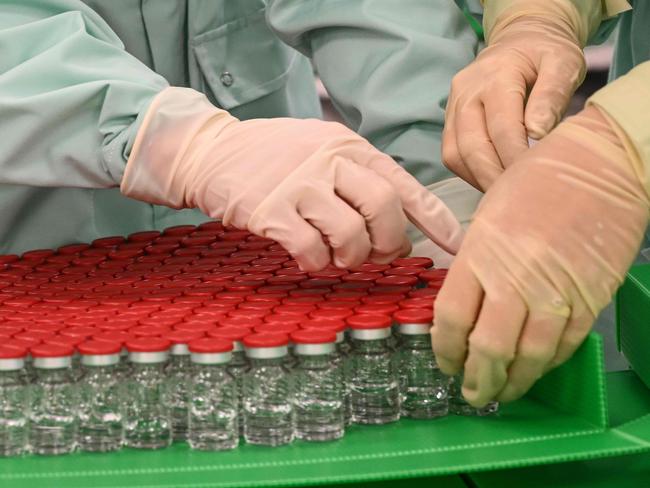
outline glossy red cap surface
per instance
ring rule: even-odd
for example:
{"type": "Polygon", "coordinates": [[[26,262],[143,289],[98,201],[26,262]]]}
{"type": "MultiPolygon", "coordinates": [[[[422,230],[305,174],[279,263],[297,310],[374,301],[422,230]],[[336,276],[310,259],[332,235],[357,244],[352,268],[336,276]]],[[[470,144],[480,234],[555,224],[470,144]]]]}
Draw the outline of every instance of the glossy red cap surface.
{"type": "Polygon", "coordinates": [[[368,329],[380,329],[390,327],[392,323],[391,317],[387,315],[356,314],[346,318],[346,323],[353,329],[359,329],[363,330],[368,329]]]}

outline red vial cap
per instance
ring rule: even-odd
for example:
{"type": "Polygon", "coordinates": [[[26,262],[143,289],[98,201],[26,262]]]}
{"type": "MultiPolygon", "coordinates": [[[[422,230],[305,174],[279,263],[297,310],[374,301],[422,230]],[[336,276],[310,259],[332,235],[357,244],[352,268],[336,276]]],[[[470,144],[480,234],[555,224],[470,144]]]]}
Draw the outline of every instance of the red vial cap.
{"type": "Polygon", "coordinates": [[[350,316],[354,313],[352,309],[345,309],[347,310],[339,309],[333,309],[327,310],[319,309],[313,311],[308,314],[310,318],[316,319],[333,320],[341,320],[346,318],[350,316]]]}
{"type": "Polygon", "coordinates": [[[0,325],[0,333],[9,337],[13,336],[23,331],[25,329],[21,326],[17,326],[12,324],[9,324],[5,325],[0,325]]]}
{"type": "Polygon", "coordinates": [[[297,305],[282,305],[276,306],[273,310],[275,314],[294,315],[305,315],[317,309],[315,306],[308,304],[301,304],[297,305]]]}
{"type": "Polygon", "coordinates": [[[40,332],[24,331],[13,336],[16,339],[24,339],[30,341],[35,341],[40,342],[53,336],[53,333],[49,332],[40,332]]]}
{"type": "Polygon", "coordinates": [[[79,253],[88,249],[91,245],[84,243],[76,243],[62,246],[57,249],[57,253],[63,255],[70,255],[79,253]]]}
{"type": "Polygon", "coordinates": [[[277,314],[269,314],[263,318],[263,322],[271,324],[294,324],[298,325],[307,318],[306,315],[299,315],[277,314]]]}
{"type": "Polygon", "coordinates": [[[96,334],[92,338],[92,340],[97,341],[101,341],[116,342],[122,345],[124,345],[127,341],[135,338],[133,335],[123,331],[103,331],[103,332],[96,334]]]}
{"type": "Polygon", "coordinates": [[[33,358],[48,358],[65,357],[72,356],[74,352],[73,347],[61,344],[41,344],[31,347],[30,352],[33,358]]]}
{"type": "Polygon", "coordinates": [[[92,247],[97,248],[103,248],[116,246],[126,241],[126,239],[122,236],[111,236],[109,237],[100,238],[95,240],[91,243],[92,247]]]}
{"type": "Polygon", "coordinates": [[[218,328],[213,329],[206,333],[207,337],[223,338],[228,339],[234,341],[242,341],[245,336],[252,334],[251,329],[247,327],[237,326],[223,326],[218,328]]]}
{"type": "MultiPolygon", "coordinates": [[[[341,283],[341,279],[337,278],[318,278],[311,278],[303,281],[299,284],[299,287],[308,289],[313,288],[330,288],[333,286],[341,283]]],[[[344,275],[342,278],[343,279],[350,275],[344,275]]]]}
{"type": "Polygon", "coordinates": [[[220,353],[228,352],[233,350],[233,342],[224,338],[207,337],[193,340],[188,344],[188,348],[191,353],[203,354],[220,353]]]}
{"type": "Polygon", "coordinates": [[[411,298],[400,300],[399,305],[400,309],[416,309],[421,308],[428,309],[432,309],[433,305],[433,301],[431,297],[422,297],[418,298],[411,298]]]}
{"type": "Polygon", "coordinates": [[[27,354],[27,349],[18,345],[6,344],[2,344],[4,345],[0,345],[0,360],[5,359],[17,359],[24,358],[27,354]]]}
{"type": "Polygon", "coordinates": [[[304,329],[311,329],[309,328],[324,329],[331,330],[335,332],[341,332],[346,331],[347,327],[346,323],[342,320],[335,319],[331,320],[321,319],[311,319],[303,321],[300,325],[304,329]]]}
{"type": "Polygon", "coordinates": [[[278,333],[254,333],[245,337],[243,341],[245,346],[249,348],[262,348],[286,346],[289,342],[289,335],[278,333]]]}
{"type": "Polygon", "coordinates": [[[414,267],[429,268],[433,266],[433,260],[427,257],[406,257],[404,258],[397,258],[391,263],[393,267],[414,267]]]}
{"type": "Polygon", "coordinates": [[[403,297],[407,293],[412,290],[412,286],[403,285],[399,285],[389,286],[383,285],[385,286],[375,286],[368,289],[368,293],[372,295],[385,295],[392,294],[399,295],[403,297]]]}
{"type": "Polygon", "coordinates": [[[325,295],[325,299],[335,301],[348,301],[355,302],[360,301],[367,295],[363,292],[359,291],[334,291],[336,292],[331,292],[325,295]]]}
{"type": "Polygon", "coordinates": [[[394,294],[396,295],[370,295],[362,298],[361,302],[365,304],[394,304],[398,302],[404,298],[400,295],[394,294]]]}
{"type": "Polygon", "coordinates": [[[390,316],[378,314],[374,315],[370,314],[356,314],[346,318],[346,323],[353,329],[361,330],[374,329],[381,329],[389,327],[393,324],[390,316]]]}
{"type": "Polygon", "coordinates": [[[257,289],[256,292],[259,294],[273,293],[282,292],[289,292],[293,290],[297,289],[297,285],[293,284],[282,284],[278,285],[264,286],[257,289]]]}
{"type": "Polygon", "coordinates": [[[126,341],[126,347],[129,352],[161,352],[168,351],[171,345],[169,341],[160,337],[143,337],[126,341]]]}
{"type": "Polygon", "coordinates": [[[39,249],[35,250],[27,251],[21,255],[21,260],[42,260],[55,254],[54,250],[48,249],[39,249]]]}
{"type": "Polygon", "coordinates": [[[122,346],[121,342],[115,342],[99,340],[91,340],[89,341],[85,341],[78,345],[77,349],[81,355],[111,355],[120,353],[122,346]]]}
{"type": "Polygon", "coordinates": [[[302,329],[291,332],[290,337],[292,341],[297,344],[323,344],[336,342],[336,334],[333,330],[312,328],[310,329],[302,329]]]}
{"type": "Polygon", "coordinates": [[[208,221],[198,225],[197,230],[204,231],[211,231],[217,233],[215,232],[223,231],[224,227],[222,223],[218,221],[208,221]]]}
{"type": "Polygon", "coordinates": [[[320,271],[310,272],[308,274],[310,278],[323,279],[340,278],[345,275],[348,274],[348,270],[338,269],[324,269],[320,271]]]}
{"type": "Polygon", "coordinates": [[[359,282],[372,283],[383,276],[383,274],[375,272],[358,272],[352,273],[346,275],[341,278],[344,282],[359,282]]]}
{"type": "Polygon", "coordinates": [[[416,276],[406,275],[392,275],[388,276],[385,276],[376,280],[375,283],[379,286],[413,286],[418,283],[418,279],[416,276]]]}
{"type": "Polygon", "coordinates": [[[385,275],[390,276],[394,275],[403,276],[413,276],[418,277],[422,272],[422,268],[414,266],[405,266],[403,267],[394,267],[390,269],[385,271],[385,275]]]}
{"type": "Polygon", "coordinates": [[[267,294],[261,294],[263,295],[258,294],[250,295],[246,297],[246,301],[248,302],[261,303],[259,302],[274,303],[282,303],[283,299],[287,297],[285,293],[269,293],[267,294]]]}
{"type": "Polygon", "coordinates": [[[4,344],[25,348],[29,350],[33,347],[41,343],[41,341],[36,339],[24,338],[16,338],[15,336],[8,341],[4,344]]]}
{"type": "Polygon", "coordinates": [[[175,331],[193,333],[197,333],[204,334],[215,329],[216,325],[213,323],[208,323],[201,321],[203,322],[182,322],[175,325],[173,327],[175,331]]]}
{"type": "Polygon", "coordinates": [[[161,336],[165,334],[170,331],[170,327],[166,326],[156,325],[140,325],[130,329],[130,333],[137,337],[152,337],[161,336]]]}
{"type": "Polygon", "coordinates": [[[152,241],[160,236],[162,232],[155,230],[149,231],[143,231],[130,234],[127,238],[127,241],[132,242],[148,242],[152,241]]]}
{"type": "Polygon", "coordinates": [[[344,301],[323,301],[325,302],[318,303],[317,306],[319,309],[328,310],[348,310],[353,308],[356,306],[360,305],[360,302],[344,301]]]}
{"type": "Polygon", "coordinates": [[[261,318],[235,317],[225,317],[218,320],[219,325],[223,327],[232,327],[230,326],[239,327],[245,327],[251,329],[257,325],[263,323],[261,318]]]}
{"type": "Polygon", "coordinates": [[[177,225],[179,226],[174,226],[166,228],[162,231],[163,236],[184,236],[189,234],[196,230],[196,227],[193,225],[177,225]]]}
{"type": "Polygon", "coordinates": [[[363,304],[365,305],[360,305],[354,308],[354,312],[357,314],[375,314],[390,315],[400,309],[397,304],[363,304]]]}
{"type": "Polygon", "coordinates": [[[391,268],[391,266],[387,264],[371,263],[364,263],[356,267],[350,269],[350,271],[355,272],[368,273],[366,272],[377,273],[382,273],[391,268]]]}
{"type": "Polygon", "coordinates": [[[254,319],[261,319],[269,313],[268,311],[264,310],[242,310],[236,309],[238,310],[231,310],[226,314],[230,317],[238,317],[251,320],[254,319]]]}
{"type": "Polygon", "coordinates": [[[304,278],[301,276],[283,275],[285,276],[274,276],[266,280],[269,285],[288,284],[294,284],[299,283],[302,287],[302,282],[304,278]]]}
{"type": "Polygon", "coordinates": [[[421,309],[404,309],[398,311],[393,314],[393,319],[398,323],[428,324],[431,324],[433,317],[433,310],[421,309]]]}
{"type": "Polygon", "coordinates": [[[372,281],[364,282],[360,281],[348,282],[345,281],[333,286],[332,289],[336,291],[354,291],[352,290],[361,291],[365,291],[370,288],[374,286],[374,284],[372,281]]]}
{"type": "Polygon", "coordinates": [[[293,297],[314,297],[321,298],[331,292],[330,288],[300,288],[302,289],[297,289],[289,291],[289,295],[293,297]]]}
{"type": "Polygon", "coordinates": [[[448,273],[448,269],[441,268],[439,269],[433,269],[421,272],[419,276],[420,279],[428,282],[433,281],[443,281],[448,273]]]}
{"type": "Polygon", "coordinates": [[[299,329],[298,324],[293,323],[265,323],[254,326],[254,333],[276,333],[289,334],[294,331],[299,329]]]}
{"type": "Polygon", "coordinates": [[[420,288],[416,290],[412,290],[408,293],[410,298],[428,298],[432,299],[438,295],[438,290],[435,288],[420,288]]]}
{"type": "Polygon", "coordinates": [[[317,296],[292,296],[286,297],[282,299],[282,304],[289,305],[302,305],[306,304],[311,305],[316,305],[324,301],[321,295],[317,296]]]}
{"type": "Polygon", "coordinates": [[[200,331],[175,330],[170,332],[165,333],[162,337],[168,341],[173,344],[187,344],[192,341],[200,338],[204,336],[204,333],[200,331]]]}
{"type": "Polygon", "coordinates": [[[20,258],[17,255],[13,254],[9,255],[0,255],[0,265],[3,265],[11,263],[16,261],[20,258]]]}
{"type": "Polygon", "coordinates": [[[80,344],[87,340],[82,336],[72,336],[54,335],[49,338],[44,340],[43,343],[48,344],[56,344],[69,346],[75,348],[80,344]]]}
{"type": "Polygon", "coordinates": [[[269,311],[273,308],[280,305],[280,301],[268,301],[254,302],[246,301],[238,305],[238,309],[245,310],[256,310],[269,311]]]}
{"type": "Polygon", "coordinates": [[[80,337],[89,338],[101,331],[98,328],[89,326],[78,326],[76,327],[71,327],[64,329],[59,332],[60,335],[74,337],[80,337]]]}

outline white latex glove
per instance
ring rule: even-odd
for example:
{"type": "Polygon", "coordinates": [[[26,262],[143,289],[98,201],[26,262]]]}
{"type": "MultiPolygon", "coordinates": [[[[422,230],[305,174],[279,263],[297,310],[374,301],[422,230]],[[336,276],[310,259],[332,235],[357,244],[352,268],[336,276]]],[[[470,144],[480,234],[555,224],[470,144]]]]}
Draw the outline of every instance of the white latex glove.
{"type": "Polygon", "coordinates": [[[491,400],[510,401],[524,394],[543,373],[567,360],[586,337],[597,315],[608,304],[634,258],[648,221],[649,196],[644,187],[645,171],[631,143],[617,125],[592,106],[564,122],[507,169],[482,200],[435,304],[435,321],[432,331],[433,348],[442,371],[454,375],[464,367],[463,395],[474,406],[481,407],[491,400]]]}
{"type": "Polygon", "coordinates": [[[456,174],[480,190],[486,191],[505,168],[509,167],[528,146],[528,138],[541,139],[560,121],[575,90],[584,79],[585,63],[582,49],[591,31],[597,27],[602,17],[601,0],[486,0],[485,7],[486,48],[480,52],[475,61],[461,71],[453,78],[446,110],[445,123],[442,139],[442,158],[445,165],[456,174]]]}
{"type": "Polygon", "coordinates": [[[368,259],[383,264],[409,252],[410,245],[405,233],[407,217],[440,246],[453,253],[460,245],[462,230],[449,210],[389,157],[378,151],[363,138],[338,123],[284,118],[241,121],[212,105],[203,94],[186,88],[166,88],[154,99],[145,116],[135,141],[121,185],[122,193],[136,199],[177,208],[197,207],[209,216],[279,242],[290,252],[304,270],[319,270],[331,262],[340,267],[356,266],[368,259]]]}

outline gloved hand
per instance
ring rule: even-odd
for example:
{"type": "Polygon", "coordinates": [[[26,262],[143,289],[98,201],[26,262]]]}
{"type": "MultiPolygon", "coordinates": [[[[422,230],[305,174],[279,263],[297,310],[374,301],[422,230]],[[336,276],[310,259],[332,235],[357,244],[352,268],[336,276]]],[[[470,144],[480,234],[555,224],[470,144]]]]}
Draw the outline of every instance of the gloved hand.
{"type": "Polygon", "coordinates": [[[528,147],[527,136],[536,139],[544,137],[561,119],[572,95],[584,78],[585,62],[582,50],[591,31],[597,27],[601,17],[601,1],[585,0],[574,2],[567,0],[486,0],[485,5],[485,22],[487,47],[478,54],[477,59],[453,78],[445,118],[445,124],[442,139],[442,158],[445,165],[456,174],[480,190],[486,191],[502,172],[528,147]]]}
{"type": "Polygon", "coordinates": [[[288,250],[305,270],[319,270],[331,262],[340,267],[357,265],[368,259],[383,263],[410,252],[410,245],[405,233],[408,217],[428,236],[449,252],[456,252],[462,238],[462,230],[450,211],[393,160],[377,150],[361,137],[337,123],[284,118],[241,121],[210,104],[205,96],[191,89],[167,88],[155,97],[144,118],[134,143],[121,185],[122,194],[136,199],[177,208],[198,208],[211,217],[278,241],[288,250]]]}
{"type": "Polygon", "coordinates": [[[432,332],[433,348],[442,371],[453,375],[464,367],[463,395],[474,406],[481,407],[490,400],[511,401],[524,394],[543,373],[567,360],[582,342],[599,312],[608,304],[634,258],[648,221],[649,198],[643,183],[646,173],[629,140],[616,123],[591,106],[561,124],[538,144],[529,150],[500,177],[483,199],[435,303],[435,322],[432,332]]]}

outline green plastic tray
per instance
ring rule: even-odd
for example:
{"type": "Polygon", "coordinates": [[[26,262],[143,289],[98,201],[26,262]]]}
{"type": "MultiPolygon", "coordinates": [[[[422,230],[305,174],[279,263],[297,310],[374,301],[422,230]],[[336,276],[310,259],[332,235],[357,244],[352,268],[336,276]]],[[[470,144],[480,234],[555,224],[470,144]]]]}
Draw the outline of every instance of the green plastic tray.
{"type": "MultiPolygon", "coordinates": [[[[617,456],[608,458],[574,462],[549,466],[541,466],[477,473],[472,473],[470,486],[476,488],[508,488],[512,487],[545,488],[553,486],[579,488],[644,488],[650,486],[650,452],[621,457],[617,456]]],[[[650,433],[650,392],[632,371],[608,373],[608,386],[610,419],[613,429],[620,435],[632,435],[636,437],[642,435],[647,439],[650,433]]]]}
{"type": "MultiPolygon", "coordinates": [[[[362,482],[454,474],[634,453],[650,449],[650,429],[608,429],[607,401],[602,362],[601,338],[592,334],[571,361],[544,377],[526,397],[510,405],[505,405],[497,416],[480,418],[449,417],[432,421],[403,420],[391,425],[371,427],[352,426],[343,440],[321,444],[297,442],[289,446],[274,448],[244,445],[234,451],[217,453],[192,452],[184,443],[162,451],[125,450],[112,454],[76,454],[60,457],[27,457],[0,460],[0,488],[45,486],[50,487],[197,487],[300,486],[362,482]]],[[[454,486],[458,479],[448,477],[445,481],[454,486]]]]}
{"type": "Polygon", "coordinates": [[[623,353],[633,369],[639,376],[648,388],[650,388],[650,360],[648,360],[648,350],[650,346],[650,265],[638,265],[631,268],[624,283],[619,290],[617,296],[617,341],[619,350],[623,353]]]}

